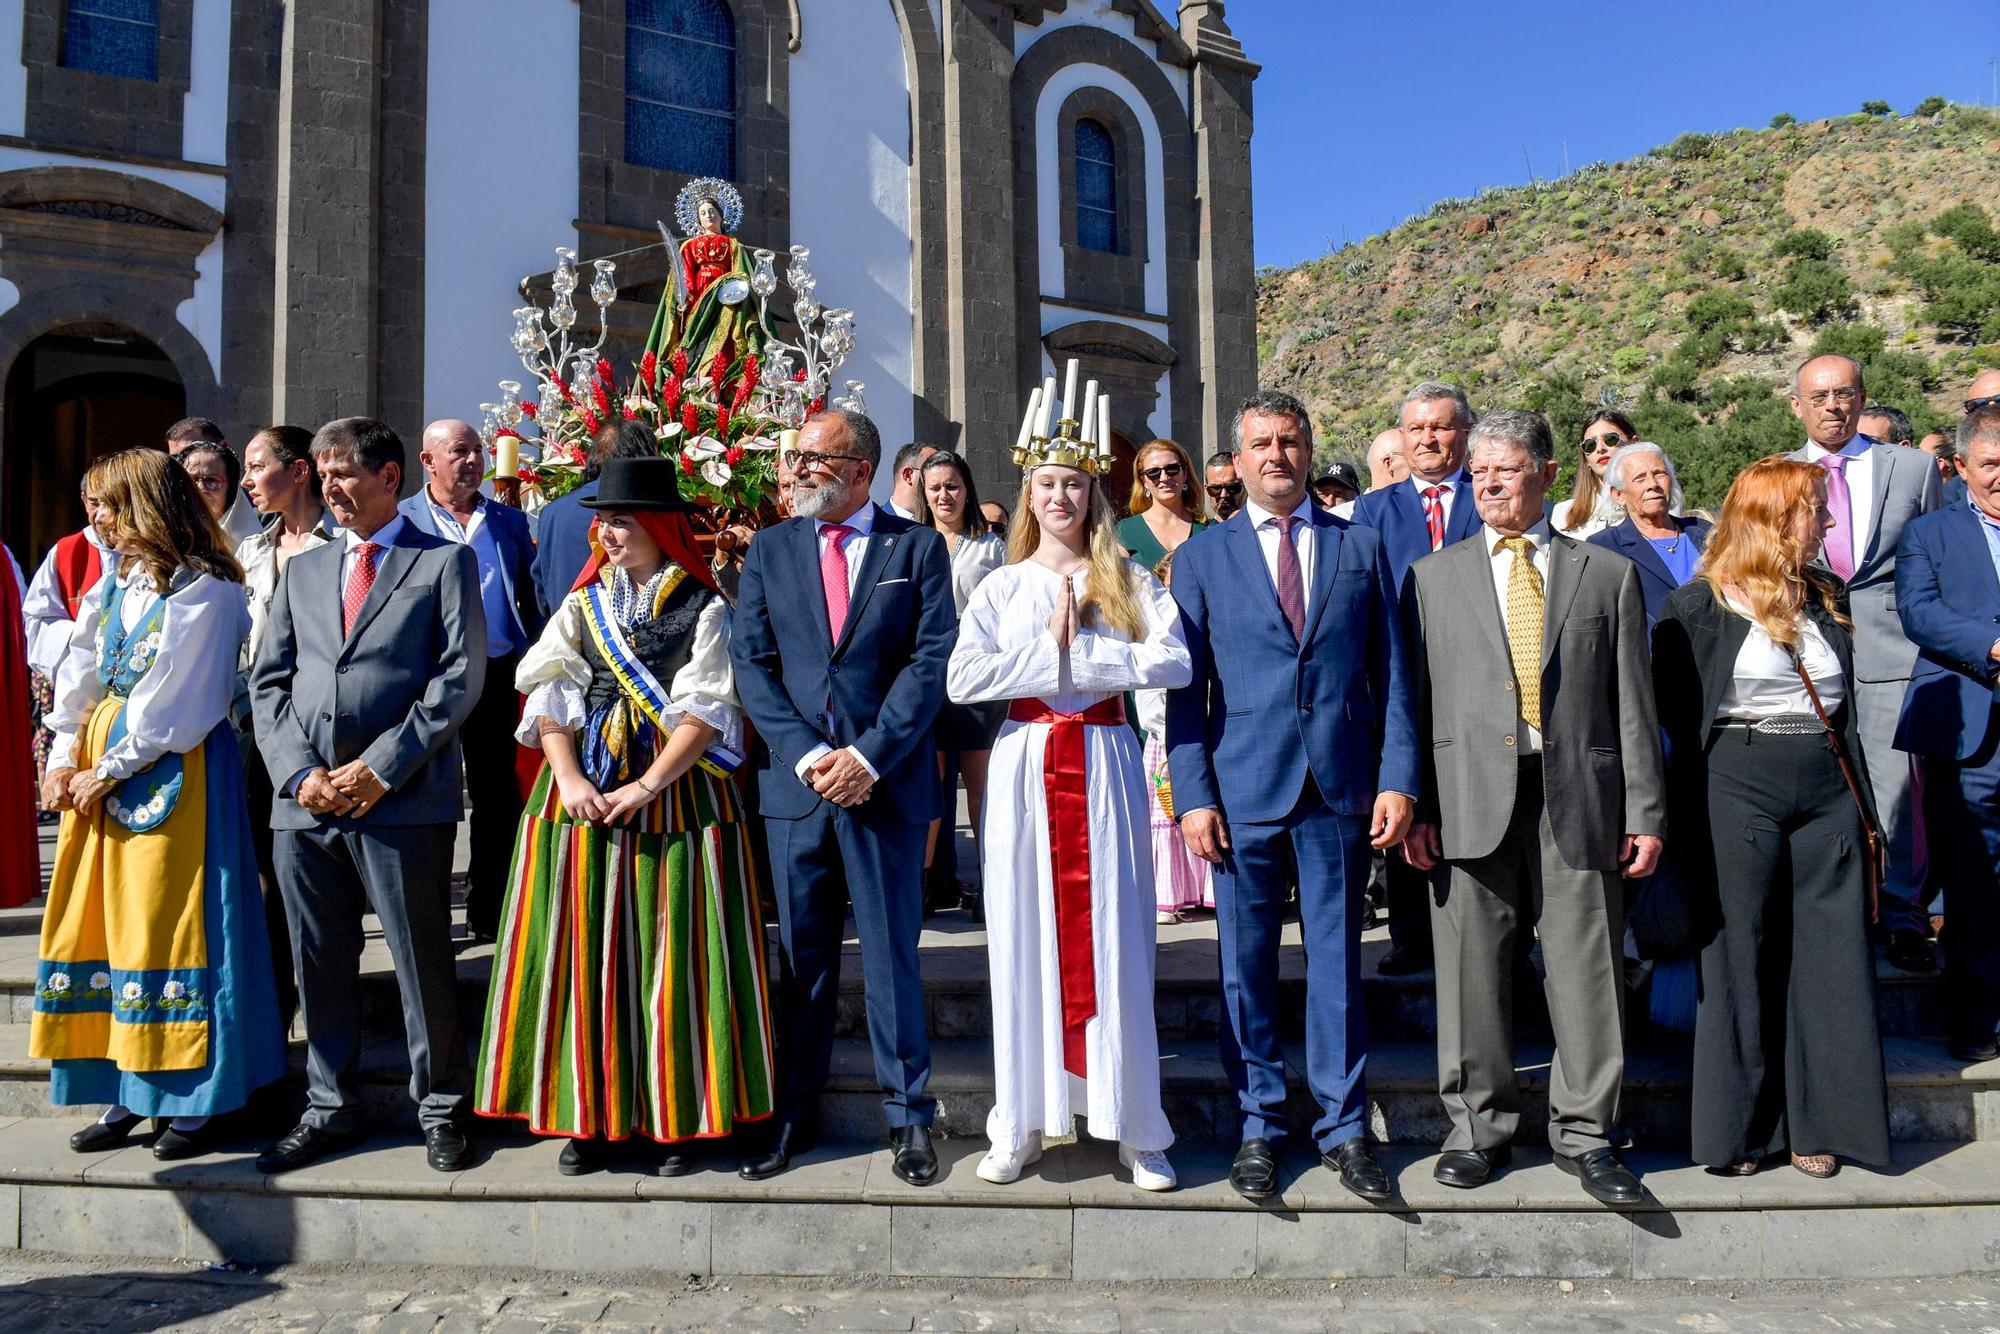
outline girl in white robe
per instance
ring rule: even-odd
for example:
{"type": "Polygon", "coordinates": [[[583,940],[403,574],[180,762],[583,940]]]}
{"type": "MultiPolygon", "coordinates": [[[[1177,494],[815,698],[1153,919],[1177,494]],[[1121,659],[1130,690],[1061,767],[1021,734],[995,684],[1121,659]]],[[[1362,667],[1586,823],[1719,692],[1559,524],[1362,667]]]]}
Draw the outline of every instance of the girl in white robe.
{"type": "Polygon", "coordinates": [[[1030,471],[1012,526],[1011,561],[980,583],[965,611],[947,676],[947,694],[959,704],[1008,701],[1009,714],[992,749],[982,843],[996,1067],[996,1103],[986,1126],[992,1147],[977,1169],[986,1181],[1009,1182],[1040,1155],[1043,1136],[1066,1137],[1080,1112],[1094,1137],[1119,1142],[1121,1159],[1142,1189],[1169,1190],[1176,1182],[1164,1152],[1174,1139],[1162,1107],[1153,999],[1155,924],[1145,776],[1137,739],[1123,721],[1124,691],[1185,686],[1192,673],[1175,603],[1155,578],[1123,555],[1102,489],[1088,473],[1050,463],[1030,471]]]}

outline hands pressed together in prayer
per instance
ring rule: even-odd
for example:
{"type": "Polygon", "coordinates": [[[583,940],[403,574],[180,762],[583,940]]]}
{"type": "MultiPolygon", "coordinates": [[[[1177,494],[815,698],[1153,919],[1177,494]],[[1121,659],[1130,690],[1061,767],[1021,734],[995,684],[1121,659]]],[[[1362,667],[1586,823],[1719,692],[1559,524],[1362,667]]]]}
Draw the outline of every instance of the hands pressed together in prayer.
{"type": "Polygon", "coordinates": [[[1073,582],[1069,577],[1064,577],[1055,607],[1048,623],[1048,629],[1054,639],[1058,652],[1066,654],[1074,642],[1079,628],[1079,618],[1073,582]]]}

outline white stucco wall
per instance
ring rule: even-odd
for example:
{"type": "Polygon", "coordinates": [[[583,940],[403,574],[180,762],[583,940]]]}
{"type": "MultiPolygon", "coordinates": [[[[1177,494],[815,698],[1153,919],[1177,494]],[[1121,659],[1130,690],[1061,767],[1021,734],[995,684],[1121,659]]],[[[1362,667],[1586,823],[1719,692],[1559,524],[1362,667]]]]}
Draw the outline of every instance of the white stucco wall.
{"type": "MultiPolygon", "coordinates": [[[[791,242],[810,247],[821,302],[854,310],[858,344],[836,379],[862,381],[868,410],[883,436],[884,458],[876,492],[886,498],[892,452],[912,438],[914,361],[909,92],[900,27],[888,0],[805,0],[803,49],[790,60],[791,242]]],[[[743,242],[754,248],[768,242],[746,235],[743,242]]]]}
{"type": "Polygon", "coordinates": [[[1062,105],[1075,90],[1100,86],[1123,101],[1141,131],[1144,147],[1146,255],[1145,296],[1147,314],[1167,315],[1167,294],[1163,152],[1160,130],[1144,97],[1123,75],[1097,64],[1064,66],[1042,88],[1036,107],[1037,218],[1040,289],[1043,295],[1060,298],[1066,295],[1061,246],[1060,156],[1069,146],[1059,143],[1058,120],[1062,105]]]}
{"type": "Polygon", "coordinates": [[[27,72],[22,59],[25,7],[19,0],[0,5],[0,134],[19,136],[24,135],[27,91],[27,72]]]}
{"type": "MultiPolygon", "coordinates": [[[[1157,44],[1138,35],[1136,22],[1131,16],[1118,12],[1108,0],[1074,0],[1061,12],[1044,12],[1037,24],[1015,23],[1014,40],[1017,60],[1038,40],[1050,33],[1069,27],[1090,27],[1118,35],[1133,43],[1136,49],[1149,60],[1157,60],[1157,44]]],[[[1162,68],[1186,109],[1191,95],[1188,70],[1163,64],[1162,68]]],[[[1169,0],[1157,5],[1170,24],[1178,7],[1169,0]]]]}
{"type": "Polygon", "coordinates": [[[521,277],[553,267],[555,247],[577,243],[573,226],[578,196],[579,31],[576,5],[548,0],[430,0],[427,90],[424,382],[424,416],[477,419],[478,404],[496,399],[499,379],[528,380],[508,345],[521,277]],[[519,71],[527,60],[536,77],[522,84],[500,74],[519,71]]]}
{"type": "Polygon", "coordinates": [[[183,157],[189,161],[221,165],[227,162],[228,94],[231,25],[229,0],[194,0],[191,35],[190,85],[183,101],[183,157]]]}

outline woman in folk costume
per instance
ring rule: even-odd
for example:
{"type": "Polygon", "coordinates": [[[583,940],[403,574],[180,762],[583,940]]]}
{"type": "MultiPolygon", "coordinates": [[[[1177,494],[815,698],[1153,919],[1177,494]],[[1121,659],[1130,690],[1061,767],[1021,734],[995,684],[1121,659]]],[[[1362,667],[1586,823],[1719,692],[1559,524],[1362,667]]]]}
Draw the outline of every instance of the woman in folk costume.
{"type": "Polygon", "coordinates": [[[1174,602],[1157,580],[1126,558],[1100,481],[1098,456],[1059,443],[1031,459],[1012,527],[1009,564],[986,577],[968,603],[948,671],[947,694],[959,704],[1008,701],[1008,717],[992,749],[983,841],[985,902],[994,1009],[996,1101],[986,1129],[992,1146],[976,1170],[988,1182],[1011,1182],[1040,1155],[1042,1137],[1070,1135],[1074,1114],[1085,1114],[1093,1137],[1118,1142],[1121,1161],[1144,1190],[1170,1190],[1176,1179],[1164,1152],[1174,1139],[1162,1106],[1153,1001],[1155,922],[1144,771],[1137,739],[1124,723],[1123,692],[1184,686],[1192,673],[1174,602]]]}
{"type": "MultiPolygon", "coordinates": [[[[524,1119],[535,1134],[567,1137],[558,1168],[574,1176],[605,1166],[605,1143],[637,1136],[664,1144],[727,1135],[738,1123],[766,1118],[773,1106],[772,1040],[756,879],[738,790],[724,774],[744,743],[728,648],[729,610],[694,542],[669,459],[611,459],[602,466],[589,564],[517,671],[517,687],[527,695],[519,738],[546,758],[524,810],[496,952],[476,1085],[479,1114],[524,1119]]],[[[656,1169],[664,1176],[685,1171],[685,1159],[669,1153],[656,1169]]]]}
{"type": "Polygon", "coordinates": [[[253,1091],[285,1074],[286,1062],[237,742],[227,715],[249,620],[241,573],[226,538],[183,469],[160,450],[132,449],[108,458],[91,474],[104,528],[121,566],[86,595],[56,681],[53,748],[43,795],[63,816],[42,933],[29,1053],[52,1061],[52,1099],[58,1104],[112,1104],[99,1122],[72,1136],[72,1147],[86,1153],[122,1146],[145,1116],[172,1118],[152,1147],[159,1159],[181,1158],[205,1151],[210,1116],[240,1108],[253,1091]]]}

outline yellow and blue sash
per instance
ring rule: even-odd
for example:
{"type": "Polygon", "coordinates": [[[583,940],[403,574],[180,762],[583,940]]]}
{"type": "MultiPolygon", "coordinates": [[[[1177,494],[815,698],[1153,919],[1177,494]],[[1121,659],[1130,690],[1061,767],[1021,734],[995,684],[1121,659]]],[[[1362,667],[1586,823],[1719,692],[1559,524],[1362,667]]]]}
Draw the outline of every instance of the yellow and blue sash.
{"type": "MultiPolygon", "coordinates": [[[[610,608],[610,589],[601,582],[584,589],[584,622],[598,652],[621,689],[620,706],[608,710],[602,720],[583,737],[583,767],[594,783],[603,788],[615,777],[624,777],[633,741],[649,730],[657,737],[669,730],[663,720],[672,703],[670,691],[638,656],[610,608]],[[630,714],[639,714],[636,726],[630,714]]],[[[696,763],[719,777],[730,777],[740,766],[742,759],[718,741],[707,749],[696,763]]],[[[657,593],[653,609],[656,613],[687,576],[685,570],[676,568],[657,593]]]]}

